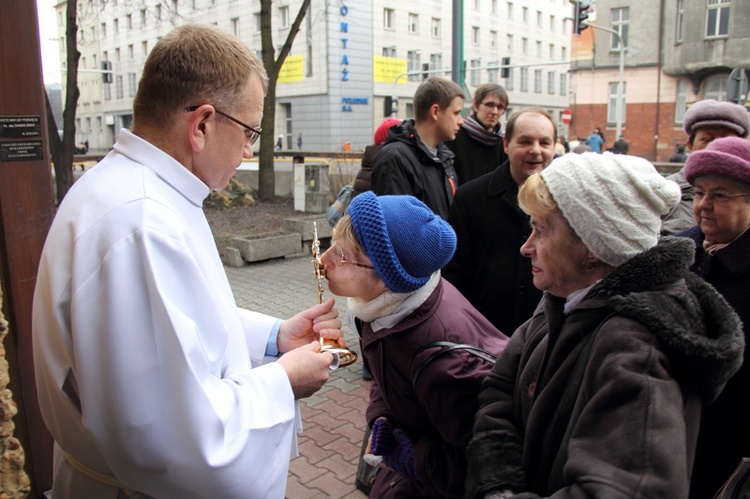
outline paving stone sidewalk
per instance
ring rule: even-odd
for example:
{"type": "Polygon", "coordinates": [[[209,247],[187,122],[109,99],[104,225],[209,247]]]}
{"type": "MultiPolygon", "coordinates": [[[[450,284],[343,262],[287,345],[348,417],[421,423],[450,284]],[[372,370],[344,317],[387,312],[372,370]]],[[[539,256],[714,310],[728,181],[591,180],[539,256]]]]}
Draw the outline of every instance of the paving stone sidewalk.
{"type": "MultiPolygon", "coordinates": [[[[300,456],[291,461],[287,484],[286,497],[292,499],[353,498],[360,499],[367,496],[355,488],[354,481],[365,423],[364,414],[369,394],[369,383],[361,379],[361,357],[356,363],[333,372],[329,381],[318,393],[300,403],[304,429],[299,439],[300,456]]],[[[317,303],[317,290],[310,256],[302,256],[251,264],[240,268],[225,267],[238,306],[283,318],[287,318],[317,303]]],[[[345,330],[346,343],[359,354],[358,340],[355,333],[345,330]]],[[[345,299],[339,298],[336,305],[343,319],[346,307],[345,299]]],[[[326,290],[324,300],[333,296],[326,290]]]]}

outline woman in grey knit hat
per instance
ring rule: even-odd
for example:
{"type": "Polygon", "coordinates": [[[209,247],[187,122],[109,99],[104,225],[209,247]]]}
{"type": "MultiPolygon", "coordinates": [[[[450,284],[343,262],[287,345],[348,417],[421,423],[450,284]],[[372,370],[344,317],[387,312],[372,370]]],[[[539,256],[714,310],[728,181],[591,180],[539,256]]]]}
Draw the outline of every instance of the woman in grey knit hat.
{"type": "Polygon", "coordinates": [[[532,234],[520,251],[531,260],[534,284],[545,292],[536,313],[514,333],[483,385],[471,443],[468,448],[467,498],[524,497],[687,498],[701,408],[716,397],[727,380],[737,371],[742,360],[743,337],[737,315],[709,284],[688,271],[695,251],[691,242],[682,238],[658,239],[661,216],[680,199],[677,184],[666,180],[644,159],[623,155],[587,153],[560,157],[542,172],[532,175],[519,190],[519,206],[531,216],[532,234]]]}

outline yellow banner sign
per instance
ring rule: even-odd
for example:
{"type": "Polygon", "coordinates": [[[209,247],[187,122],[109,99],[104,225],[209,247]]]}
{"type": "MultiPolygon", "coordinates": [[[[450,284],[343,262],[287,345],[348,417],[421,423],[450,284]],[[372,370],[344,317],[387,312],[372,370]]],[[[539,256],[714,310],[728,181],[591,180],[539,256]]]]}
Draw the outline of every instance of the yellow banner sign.
{"type": "Polygon", "coordinates": [[[295,55],[293,56],[289,56],[285,59],[278,76],[277,83],[298,82],[304,80],[303,55],[295,55]]]}
{"type": "MultiPolygon", "coordinates": [[[[396,77],[403,73],[407,72],[407,60],[380,56],[375,56],[373,59],[373,73],[374,81],[377,82],[393,83],[396,77]]],[[[408,79],[405,75],[399,79],[397,83],[406,84],[408,79]]]]}

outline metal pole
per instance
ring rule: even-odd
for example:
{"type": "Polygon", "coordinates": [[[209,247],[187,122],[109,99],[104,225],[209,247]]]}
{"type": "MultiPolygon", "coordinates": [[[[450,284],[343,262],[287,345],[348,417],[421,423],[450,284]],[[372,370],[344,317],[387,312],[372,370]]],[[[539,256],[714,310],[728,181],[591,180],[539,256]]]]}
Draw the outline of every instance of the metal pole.
{"type": "Polygon", "coordinates": [[[622,101],[624,96],[624,67],[625,47],[621,36],[619,32],[613,29],[602,26],[591,24],[587,25],[592,29],[601,30],[610,33],[616,36],[620,48],[619,71],[619,77],[616,108],[616,136],[615,140],[617,140],[621,134],[622,125],[624,110],[622,105],[622,101]]]}
{"type": "Polygon", "coordinates": [[[459,85],[462,85],[462,74],[463,56],[461,48],[462,44],[462,24],[462,0],[453,0],[452,8],[453,12],[452,37],[452,80],[459,85]]]}

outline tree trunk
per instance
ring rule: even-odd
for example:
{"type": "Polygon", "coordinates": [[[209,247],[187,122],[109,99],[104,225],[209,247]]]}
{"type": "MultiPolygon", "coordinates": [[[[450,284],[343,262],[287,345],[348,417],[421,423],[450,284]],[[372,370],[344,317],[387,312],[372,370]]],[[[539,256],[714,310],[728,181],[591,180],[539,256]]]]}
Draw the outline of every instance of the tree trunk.
{"type": "MultiPolygon", "coordinates": [[[[77,103],[79,96],[79,90],[77,84],[78,65],[80,54],[77,48],[77,0],[67,0],[66,13],[67,22],[66,30],[67,63],[65,104],[63,114],[63,130],[62,149],[57,158],[53,152],[57,192],[57,201],[59,205],[71,186],[72,180],[73,159],[75,142],[75,120],[77,103]]],[[[50,144],[53,144],[54,139],[50,138],[50,144]]]]}
{"type": "Polygon", "coordinates": [[[310,0],[304,0],[290,29],[286,40],[277,57],[276,58],[272,35],[272,0],[261,0],[261,33],[262,55],[263,62],[268,74],[269,83],[268,90],[264,103],[264,113],[261,125],[262,129],[259,159],[259,184],[258,195],[261,200],[273,200],[275,193],[274,159],[275,131],[276,89],[279,72],[290,50],[297,33],[310,5],[310,0]]]}

